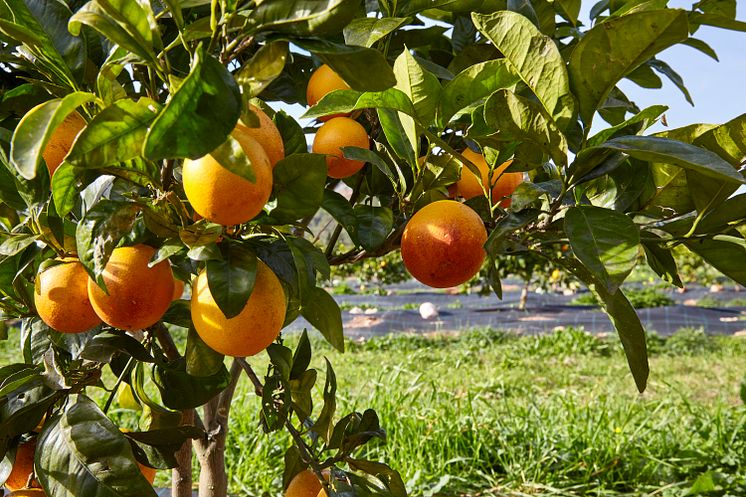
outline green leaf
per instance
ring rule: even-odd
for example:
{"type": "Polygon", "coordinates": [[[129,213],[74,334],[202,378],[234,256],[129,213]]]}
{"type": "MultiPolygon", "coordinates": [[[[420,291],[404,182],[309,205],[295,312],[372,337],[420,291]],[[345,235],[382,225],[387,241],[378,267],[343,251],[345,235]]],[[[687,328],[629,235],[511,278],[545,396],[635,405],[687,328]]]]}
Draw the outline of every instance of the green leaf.
{"type": "Polygon", "coordinates": [[[87,55],[87,48],[83,39],[71,35],[67,29],[68,20],[72,14],[70,8],[63,2],[54,2],[46,0],[9,0],[5,3],[12,12],[12,20],[0,20],[0,32],[13,38],[13,31],[21,31],[26,39],[20,40],[37,60],[36,63],[48,69],[59,78],[59,82],[70,88],[76,88],[75,80],[82,81],[87,55]]]}
{"type": "Polygon", "coordinates": [[[422,67],[406,48],[394,63],[394,72],[397,82],[395,87],[408,95],[413,104],[419,121],[427,126],[434,122],[437,108],[441,97],[442,88],[437,77],[422,67]]]}
{"type": "Polygon", "coordinates": [[[35,460],[36,476],[48,495],[56,497],[86,495],[94,497],[117,497],[156,496],[155,491],[142,474],[136,462],[130,445],[125,437],[92,400],[81,394],[70,396],[65,409],[47,421],[37,443],[35,460]]]}
{"type": "Polygon", "coordinates": [[[400,158],[406,161],[412,168],[416,167],[418,155],[417,148],[419,142],[419,137],[417,133],[416,126],[413,119],[407,115],[383,108],[377,110],[380,124],[386,138],[393,152],[400,158]]]}
{"type": "Polygon", "coordinates": [[[162,365],[155,365],[153,373],[153,379],[160,392],[163,405],[174,410],[182,410],[200,407],[208,402],[227,387],[231,379],[230,374],[222,363],[217,372],[208,376],[193,376],[186,372],[186,358],[181,358],[175,361],[162,365]]]}
{"type": "Polygon", "coordinates": [[[374,477],[384,485],[388,495],[395,497],[407,497],[407,492],[406,487],[399,473],[392,469],[387,465],[380,462],[348,458],[347,462],[352,469],[364,472],[374,477]]]}
{"type": "Polygon", "coordinates": [[[249,299],[253,290],[256,276],[257,259],[255,254],[248,249],[236,243],[222,243],[220,247],[223,260],[208,260],[206,266],[208,285],[210,292],[219,308],[226,318],[230,319],[238,315],[242,311],[249,299]]]}
{"type": "Polygon", "coordinates": [[[323,289],[318,287],[313,287],[307,293],[302,296],[303,299],[300,311],[302,316],[315,328],[320,331],[329,344],[341,352],[344,352],[344,343],[343,328],[340,308],[332,296],[323,289]]]}
{"type": "Polygon", "coordinates": [[[335,373],[331,364],[327,358],[324,358],[326,365],[326,377],[323,395],[324,404],[318,418],[311,429],[320,435],[322,439],[329,441],[331,437],[333,429],[333,419],[336,409],[336,394],[337,386],[335,373]]]}
{"type": "Polygon", "coordinates": [[[635,266],[640,250],[640,237],[639,230],[633,221],[626,215],[612,210],[588,206],[576,206],[567,210],[564,220],[565,230],[574,253],[578,258],[604,286],[608,294],[614,294],[635,266]]]}
{"type": "Polygon", "coordinates": [[[746,240],[739,236],[721,235],[717,235],[710,239],[702,238],[685,242],[687,248],[701,257],[712,266],[725,275],[741,285],[746,285],[746,266],[743,262],[746,258],[746,240]]]}
{"type": "Polygon", "coordinates": [[[219,61],[206,53],[203,49],[198,49],[190,73],[152,124],[143,147],[144,156],[153,160],[168,158],[186,158],[195,159],[209,153],[223,143],[238,121],[241,107],[241,95],[233,77],[219,61]]]}
{"type": "Polygon", "coordinates": [[[244,108],[249,107],[245,104],[247,99],[257,96],[281,74],[284,68],[288,54],[288,43],[285,41],[269,42],[262,46],[254,55],[237,73],[235,78],[237,83],[242,90],[242,95],[244,99],[244,108]]]}
{"type": "Polygon", "coordinates": [[[193,426],[187,425],[153,430],[143,432],[125,432],[125,437],[129,440],[138,461],[158,469],[166,469],[178,466],[178,461],[175,455],[185,442],[191,439],[200,439],[207,436],[203,430],[193,426]]]}
{"type": "Polygon", "coordinates": [[[693,140],[689,142],[712,151],[735,167],[740,167],[743,157],[746,156],[746,114],[742,114],[726,123],[706,130],[693,136],[693,140]]]}
{"type": "Polygon", "coordinates": [[[527,86],[532,90],[548,113],[562,130],[567,126],[575,114],[575,101],[570,91],[570,85],[565,64],[557,46],[551,38],[542,34],[528,19],[514,12],[503,11],[488,15],[471,14],[476,27],[495,45],[515,69],[527,86]]]}
{"type": "Polygon", "coordinates": [[[137,55],[154,66],[159,67],[159,62],[155,54],[163,48],[159,28],[149,2],[142,0],[91,0],[76,12],[70,19],[68,27],[71,34],[78,36],[81,32],[82,24],[86,24],[116,44],[137,55]]]}
{"type": "Polygon", "coordinates": [[[648,62],[650,66],[661,74],[666,76],[682,93],[687,101],[693,106],[694,103],[688,89],[684,86],[683,78],[666,63],[663,61],[657,59],[653,59],[648,62]]]}
{"type": "MultiPolygon", "coordinates": [[[[646,255],[646,259],[650,268],[664,280],[683,289],[683,284],[679,276],[677,266],[671,250],[663,247],[658,243],[651,241],[643,241],[642,245],[646,255]]],[[[647,232],[645,234],[646,238],[659,238],[655,234],[647,232]]]]}
{"type": "Polygon", "coordinates": [[[596,147],[619,151],[641,160],[674,165],[689,170],[693,171],[718,180],[730,182],[746,183],[746,179],[730,164],[714,153],[708,150],[676,140],[661,137],[639,136],[626,136],[612,139],[596,147]]]}
{"type": "Polygon", "coordinates": [[[652,125],[662,114],[668,110],[668,106],[659,105],[655,105],[647,108],[638,113],[629,119],[615,126],[605,129],[588,139],[588,146],[591,147],[599,145],[613,137],[625,134],[637,134],[638,131],[643,131],[652,125]]]}
{"type": "Polygon", "coordinates": [[[49,100],[35,107],[22,118],[15,130],[11,141],[10,160],[24,179],[31,180],[35,178],[43,161],[42,154],[54,131],[63,121],[72,112],[78,107],[95,99],[95,95],[83,92],[71,93],[60,99],[49,100]]]}
{"type": "Polygon", "coordinates": [[[290,379],[295,379],[300,378],[303,373],[308,369],[312,355],[311,346],[308,336],[308,331],[304,329],[299,339],[298,344],[292,358],[292,367],[289,376],[290,379]]]}
{"type": "Polygon", "coordinates": [[[81,262],[92,275],[98,280],[112,252],[120,240],[125,236],[131,233],[137,216],[141,209],[139,205],[132,202],[116,201],[104,199],[94,205],[87,213],[76,229],[76,237],[78,256],[81,262]]]}
{"type": "Polygon", "coordinates": [[[500,133],[499,138],[505,141],[519,141],[533,143],[550,155],[556,165],[563,166],[567,164],[568,147],[566,139],[554,122],[544,111],[540,105],[524,97],[519,96],[508,90],[499,90],[491,95],[485,104],[484,113],[485,120],[488,125],[500,133]]]}
{"type": "Polygon", "coordinates": [[[695,38],[689,38],[681,43],[684,45],[686,45],[696,49],[712,58],[716,61],[719,61],[718,55],[712,47],[705,42],[699,39],[695,38]]]}
{"type": "Polygon", "coordinates": [[[381,92],[360,92],[352,90],[336,90],[323,97],[317,104],[306,111],[302,118],[312,119],[338,113],[349,113],[355,110],[370,108],[384,108],[398,111],[413,117],[418,117],[412,102],[406,94],[400,90],[392,88],[381,92]]]}
{"type": "Polygon", "coordinates": [[[578,98],[580,116],[589,130],[594,113],[604,102],[611,91],[624,76],[666,48],[687,39],[689,34],[686,14],[683,10],[667,9],[661,10],[645,11],[607,20],[595,26],[584,35],[572,52],[569,61],[569,71],[573,92],[578,98]]]}
{"type": "Polygon", "coordinates": [[[252,164],[243,147],[240,142],[229,134],[223,143],[209,152],[213,159],[223,167],[242,178],[253,183],[257,182],[252,164]]]}
{"type": "Polygon", "coordinates": [[[276,1],[263,1],[252,11],[248,19],[250,27],[257,31],[271,31],[291,34],[297,36],[318,35],[336,33],[340,32],[357,14],[361,13],[359,3],[353,0],[285,0],[280,2],[276,1]]]}
{"type": "Polygon", "coordinates": [[[387,207],[359,204],[354,207],[353,211],[355,216],[355,241],[367,251],[371,252],[383,245],[392,229],[394,224],[393,213],[391,209],[387,207]]]}
{"type": "Polygon", "coordinates": [[[142,144],[146,136],[150,124],[158,114],[158,105],[148,98],[141,98],[137,102],[127,99],[118,100],[110,106],[101,111],[88,125],[81,133],[76,140],[66,159],[71,164],[78,167],[99,168],[140,157],[142,152],[142,144]]]}
{"type": "Polygon", "coordinates": [[[286,156],[298,153],[308,153],[308,145],[303,130],[296,120],[283,111],[279,111],[274,114],[273,120],[279,131],[282,137],[286,156]]]}
{"type": "Polygon", "coordinates": [[[382,91],[393,87],[396,83],[396,79],[390,65],[382,53],[371,48],[342,45],[325,40],[315,39],[294,39],[293,43],[303,49],[311,52],[328,65],[354,90],[363,91],[382,91]]]}
{"type": "Polygon", "coordinates": [[[499,59],[482,62],[471,66],[461,72],[444,87],[440,103],[439,120],[441,124],[447,123],[455,114],[473,104],[486,98],[499,89],[508,89],[514,91],[521,80],[512,65],[505,59],[499,59]]]}
{"type": "Polygon", "coordinates": [[[203,377],[215,375],[223,368],[224,360],[224,355],[217,352],[207,346],[193,327],[190,327],[187,337],[185,360],[186,361],[185,370],[188,375],[198,377],[203,377]]]}
{"type": "Polygon", "coordinates": [[[277,163],[273,171],[273,196],[276,200],[276,205],[269,213],[267,222],[271,224],[285,224],[314,214],[320,207],[323,199],[327,170],[325,158],[319,154],[298,153],[288,156],[277,163]]]}
{"type": "Polygon", "coordinates": [[[343,30],[346,45],[351,45],[369,47],[404,25],[410,22],[409,18],[386,17],[380,18],[363,17],[361,18],[353,19],[343,30]]]}

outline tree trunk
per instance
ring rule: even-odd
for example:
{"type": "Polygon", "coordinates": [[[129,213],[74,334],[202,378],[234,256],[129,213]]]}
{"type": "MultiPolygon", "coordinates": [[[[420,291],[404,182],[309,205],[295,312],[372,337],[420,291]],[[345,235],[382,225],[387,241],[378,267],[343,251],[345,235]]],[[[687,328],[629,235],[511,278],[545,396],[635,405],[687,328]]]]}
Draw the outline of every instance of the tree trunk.
{"type": "Polygon", "coordinates": [[[519,300],[519,305],[518,309],[522,311],[526,309],[527,301],[529,290],[529,282],[525,282],[524,286],[522,288],[519,300]]]}
{"type": "Polygon", "coordinates": [[[199,491],[199,497],[227,497],[227,478],[225,466],[225,448],[228,429],[228,423],[231,403],[234,395],[236,386],[242,370],[240,364],[234,360],[231,370],[231,384],[220,394],[205,405],[203,409],[203,420],[207,435],[206,439],[195,441],[194,445],[200,466],[199,491]]]}
{"type": "MultiPolygon", "coordinates": [[[[182,446],[176,454],[178,466],[172,470],[172,489],[171,493],[172,497],[191,497],[192,493],[192,443],[188,439],[182,446]]],[[[192,409],[183,412],[183,419],[182,424],[188,425],[194,423],[194,410],[192,409]]]]}

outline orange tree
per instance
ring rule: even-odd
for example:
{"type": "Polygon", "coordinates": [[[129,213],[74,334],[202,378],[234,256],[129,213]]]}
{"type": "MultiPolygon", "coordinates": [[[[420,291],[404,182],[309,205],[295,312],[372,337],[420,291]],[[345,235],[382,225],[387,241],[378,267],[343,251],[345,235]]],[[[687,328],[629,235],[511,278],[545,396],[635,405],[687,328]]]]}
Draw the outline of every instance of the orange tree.
{"type": "Polygon", "coordinates": [[[200,462],[199,490],[202,497],[227,495],[223,454],[233,391],[241,375],[247,375],[262,400],[257,420],[264,432],[288,431],[293,442],[285,455],[284,482],[311,471],[331,495],[405,495],[400,475],[382,462],[366,460],[359,449],[372,439],[386,437],[373,410],[337,415],[335,374],[328,360],[320,405],[314,405],[312,392],[317,378],[306,333],[292,351],[278,337],[282,328],[302,316],[340,351],[344,344],[340,310],[323,286],[331,267],[391,253],[407,240],[408,260],[435,285],[458,284],[486,265],[490,286],[500,295],[499,265],[527,253],[573,274],[596,294],[619,333],[637,389],[644,390],[648,376],[645,332],[620,286],[641,255],[664,281],[681,284],[671,249],[682,246],[739,283],[746,283],[746,196],[735,193],[744,180],[746,114],[721,125],[698,124],[653,134],[645,131],[665,114],[664,105],[640,109],[616,86],[625,77],[644,87],[659,87],[664,74],[688,95],[678,74],[656,55],[679,42],[716,58],[710,46],[694,35],[703,24],[744,31],[746,24],[735,20],[735,1],[700,1],[689,10],[665,8],[665,2],[599,2],[590,10],[590,26],[579,22],[580,1],[428,0],[159,0],[3,0],[0,4],[0,200],[0,310],[21,324],[19,360],[0,368],[0,448],[6,470],[13,466],[19,448],[35,444],[33,465],[24,481],[52,497],[155,495],[139,466],[172,470],[173,496],[190,494],[193,456],[200,462]],[[139,431],[122,433],[105,414],[124,382],[127,394],[144,408],[139,431]],[[313,131],[267,102],[307,103],[323,132],[310,154],[304,134],[313,131]],[[320,237],[308,227],[320,208],[338,223],[329,236],[320,237]],[[242,356],[266,351],[271,362],[266,374],[258,374],[242,356]],[[355,245],[347,251],[334,248],[344,230],[355,245]],[[173,298],[185,283],[192,288],[192,302],[173,298]],[[468,229],[449,216],[456,211],[470,220],[468,229]],[[188,330],[185,344],[171,337],[178,328],[188,330]],[[436,201],[444,201],[418,218],[416,213],[436,201]],[[349,197],[338,193],[341,182],[351,188],[349,197]],[[419,220],[409,233],[407,220],[419,220]]]}

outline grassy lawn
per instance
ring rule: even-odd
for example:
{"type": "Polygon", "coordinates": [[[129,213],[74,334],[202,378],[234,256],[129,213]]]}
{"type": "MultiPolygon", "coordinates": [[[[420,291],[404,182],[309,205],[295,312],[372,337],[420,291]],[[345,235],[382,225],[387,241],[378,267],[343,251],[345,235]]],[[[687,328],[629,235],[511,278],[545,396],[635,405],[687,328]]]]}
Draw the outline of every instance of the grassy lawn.
{"type": "MultiPolygon", "coordinates": [[[[694,485],[707,495],[746,496],[746,409],[739,398],[739,384],[746,371],[746,338],[709,338],[687,329],[665,341],[651,336],[651,381],[645,395],[638,395],[616,338],[597,338],[573,329],[542,337],[521,337],[492,330],[473,330],[454,336],[395,336],[348,344],[348,353],[338,354],[319,341],[314,341],[315,364],[320,371],[317,394],[323,385],[323,356],[330,358],[338,377],[338,414],[374,407],[388,433],[388,443],[371,446],[372,456],[383,459],[400,471],[413,495],[504,495],[683,496],[694,485]]],[[[283,455],[289,440],[281,434],[264,435],[257,425],[259,402],[242,378],[233,407],[227,456],[231,491],[237,495],[279,494],[283,455]]],[[[112,415],[134,423],[134,412],[114,409],[112,415]]],[[[265,369],[263,357],[250,360],[258,372],[265,369]]],[[[157,483],[167,485],[167,472],[161,472],[157,483]]]]}

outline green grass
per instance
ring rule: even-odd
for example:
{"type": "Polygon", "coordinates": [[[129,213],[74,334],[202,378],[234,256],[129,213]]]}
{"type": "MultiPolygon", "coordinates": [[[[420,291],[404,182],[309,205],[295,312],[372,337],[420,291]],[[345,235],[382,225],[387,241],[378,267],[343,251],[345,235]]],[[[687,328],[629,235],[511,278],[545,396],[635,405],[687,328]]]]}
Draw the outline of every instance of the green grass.
{"type": "MultiPolygon", "coordinates": [[[[676,302],[666,294],[653,287],[644,287],[638,288],[634,287],[624,288],[625,294],[635,309],[647,308],[662,307],[672,305],[676,302]]],[[[571,304],[580,305],[590,305],[599,306],[598,301],[592,293],[583,293],[574,298],[571,304]]]]}
{"type": "MultiPolygon", "coordinates": [[[[647,392],[638,395],[616,337],[597,338],[574,328],[548,335],[528,337],[492,330],[474,330],[455,335],[399,335],[347,343],[348,352],[340,355],[319,340],[313,340],[314,364],[320,372],[316,390],[318,404],[323,384],[323,356],[330,358],[338,377],[338,416],[370,407],[376,410],[388,435],[388,443],[373,443],[367,455],[386,461],[401,472],[412,495],[579,496],[683,496],[694,483],[717,489],[700,495],[746,496],[746,409],[739,398],[739,383],[746,369],[746,339],[734,337],[707,338],[700,330],[684,330],[667,339],[650,335],[651,375],[647,392]]],[[[279,495],[283,455],[290,441],[282,434],[264,435],[258,425],[259,402],[243,378],[232,406],[227,454],[231,492],[237,495],[279,495]]],[[[264,371],[267,359],[261,357],[250,359],[257,371],[264,371]]],[[[136,415],[116,409],[112,414],[125,420],[136,415]]],[[[157,483],[167,485],[167,472],[160,472],[157,483]]],[[[6,349],[1,355],[6,363],[12,356],[6,349]]],[[[295,340],[292,336],[285,342],[293,348],[295,340]]]]}

